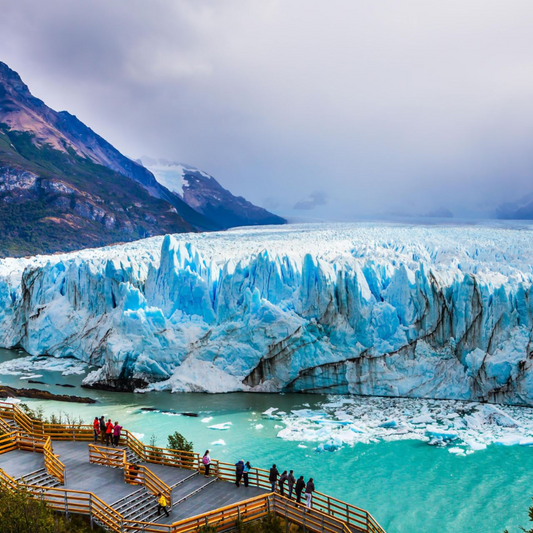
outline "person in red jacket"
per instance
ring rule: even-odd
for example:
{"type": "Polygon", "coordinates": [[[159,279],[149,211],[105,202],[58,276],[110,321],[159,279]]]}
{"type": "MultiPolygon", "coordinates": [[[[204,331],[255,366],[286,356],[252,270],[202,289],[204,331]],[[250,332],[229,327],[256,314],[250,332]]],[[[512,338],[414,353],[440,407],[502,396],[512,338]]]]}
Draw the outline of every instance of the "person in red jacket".
{"type": "Polygon", "coordinates": [[[109,446],[113,441],[113,432],[114,426],[111,420],[112,419],[109,419],[106,425],[106,446],[109,446]]]}
{"type": "Polygon", "coordinates": [[[99,432],[100,434],[100,423],[98,417],[95,417],[94,421],[93,421],[94,441],[95,445],[97,443],[99,432]]]}

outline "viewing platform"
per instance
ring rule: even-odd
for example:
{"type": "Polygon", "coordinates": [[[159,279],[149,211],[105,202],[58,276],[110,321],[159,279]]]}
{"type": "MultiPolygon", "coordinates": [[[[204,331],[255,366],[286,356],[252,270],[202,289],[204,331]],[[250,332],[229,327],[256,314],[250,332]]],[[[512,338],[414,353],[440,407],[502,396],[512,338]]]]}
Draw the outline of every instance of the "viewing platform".
{"type": "Polygon", "coordinates": [[[93,441],[93,426],[48,424],[30,418],[14,404],[0,402],[0,484],[11,490],[26,489],[36,497],[44,499],[52,509],[68,514],[83,514],[89,516],[90,521],[114,532],[179,533],[193,532],[205,525],[215,526],[218,531],[231,531],[238,520],[245,522],[259,519],[271,512],[308,530],[324,533],[386,533],[368,512],[319,492],[313,493],[312,509],[271,491],[267,470],[254,468],[249,473],[249,487],[235,485],[235,466],[212,459],[210,477],[204,476],[204,467],[199,454],[145,445],[124,429],[118,447],[107,447],[93,441]],[[163,494],[168,504],[169,516],[158,515],[158,494],[163,494]]]}

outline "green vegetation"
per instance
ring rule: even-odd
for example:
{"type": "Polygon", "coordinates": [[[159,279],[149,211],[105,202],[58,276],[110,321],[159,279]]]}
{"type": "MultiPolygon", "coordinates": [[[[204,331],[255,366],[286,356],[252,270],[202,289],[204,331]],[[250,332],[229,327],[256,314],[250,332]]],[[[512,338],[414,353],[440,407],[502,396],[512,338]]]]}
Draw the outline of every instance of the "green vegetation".
{"type": "Polygon", "coordinates": [[[0,487],[0,533],[88,533],[92,531],[105,531],[100,528],[92,530],[84,519],[78,516],[68,518],[53,511],[42,501],[31,497],[26,491],[13,492],[0,487]]]}
{"type": "Polygon", "coordinates": [[[58,413],[52,413],[49,417],[45,417],[43,408],[39,406],[34,409],[30,408],[26,403],[21,403],[17,405],[22,411],[32,419],[41,421],[45,423],[56,424],[63,424],[75,426],[80,426],[84,424],[83,418],[60,410],[58,413]]]}
{"type": "Polygon", "coordinates": [[[0,195],[0,233],[2,240],[0,256],[16,256],[74,250],[87,247],[134,240],[153,235],[191,230],[178,214],[170,211],[170,205],[165,201],[152,197],[140,184],[121,174],[79,155],[71,147],[64,152],[55,149],[48,145],[35,145],[33,133],[12,131],[6,124],[0,123],[0,168],[5,167],[20,172],[28,171],[38,176],[36,186],[30,189],[19,190],[15,193],[5,192],[0,195]],[[114,217],[116,222],[110,227],[106,228],[103,222],[80,215],[80,208],[93,204],[114,217]],[[71,193],[47,187],[48,180],[61,181],[76,190],[71,193]]]}
{"type": "Polygon", "coordinates": [[[183,435],[176,431],[174,434],[168,436],[168,448],[176,450],[191,452],[195,451],[193,448],[193,443],[187,440],[183,435]]]}
{"type": "MultiPolygon", "coordinates": [[[[295,524],[287,524],[287,522],[273,513],[271,513],[259,520],[248,522],[236,521],[235,530],[239,533],[298,533],[304,530],[295,524]]],[[[208,524],[197,529],[197,533],[217,533],[217,526],[208,524]]]]}

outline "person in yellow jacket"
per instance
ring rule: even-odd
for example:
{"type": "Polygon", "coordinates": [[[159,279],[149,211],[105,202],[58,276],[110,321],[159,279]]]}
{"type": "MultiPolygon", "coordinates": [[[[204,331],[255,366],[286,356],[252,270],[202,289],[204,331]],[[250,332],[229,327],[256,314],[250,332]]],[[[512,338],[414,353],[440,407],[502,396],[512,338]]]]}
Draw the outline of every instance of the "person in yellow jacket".
{"type": "Polygon", "coordinates": [[[164,511],[167,517],[169,516],[169,513],[167,509],[167,502],[165,497],[162,493],[158,493],[158,517],[161,513],[161,510],[165,510],[164,511]]]}

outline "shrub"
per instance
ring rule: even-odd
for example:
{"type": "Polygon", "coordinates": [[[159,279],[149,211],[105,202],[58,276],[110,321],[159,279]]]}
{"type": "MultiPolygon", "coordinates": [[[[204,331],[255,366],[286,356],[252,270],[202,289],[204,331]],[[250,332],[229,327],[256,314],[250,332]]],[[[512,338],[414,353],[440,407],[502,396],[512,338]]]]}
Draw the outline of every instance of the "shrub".
{"type": "Polygon", "coordinates": [[[174,434],[168,436],[168,446],[170,449],[191,452],[193,452],[193,442],[187,441],[183,435],[176,431],[174,434]]]}
{"type": "Polygon", "coordinates": [[[45,502],[33,498],[25,491],[14,492],[0,488],[0,532],[13,533],[87,533],[91,530],[85,521],[80,517],[74,517],[70,520],[50,509],[45,502]]]}

